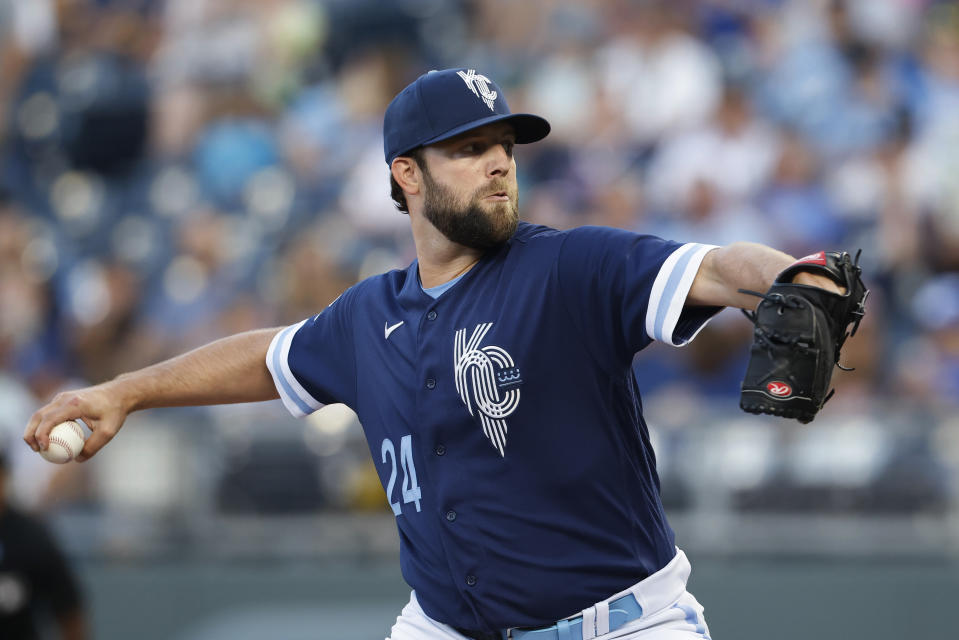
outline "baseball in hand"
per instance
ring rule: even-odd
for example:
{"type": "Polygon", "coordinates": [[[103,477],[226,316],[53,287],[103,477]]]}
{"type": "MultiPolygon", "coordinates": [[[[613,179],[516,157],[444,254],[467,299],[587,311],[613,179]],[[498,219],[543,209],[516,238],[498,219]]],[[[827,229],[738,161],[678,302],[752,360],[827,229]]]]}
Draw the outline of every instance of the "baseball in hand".
{"type": "Polygon", "coordinates": [[[74,459],[81,451],[86,441],[82,427],[75,421],[70,420],[56,425],[49,434],[49,448],[40,451],[40,455],[48,461],[59,464],[64,464],[74,459]]]}

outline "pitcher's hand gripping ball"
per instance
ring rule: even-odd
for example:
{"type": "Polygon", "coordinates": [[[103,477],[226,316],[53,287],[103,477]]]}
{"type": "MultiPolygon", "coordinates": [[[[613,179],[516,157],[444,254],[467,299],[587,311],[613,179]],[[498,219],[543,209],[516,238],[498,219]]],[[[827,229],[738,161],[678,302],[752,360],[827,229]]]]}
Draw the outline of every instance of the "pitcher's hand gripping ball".
{"type": "Polygon", "coordinates": [[[750,359],[742,386],[740,407],[745,411],[758,414],[762,413],[797,419],[802,423],[809,423],[834,391],[828,391],[834,365],[847,369],[838,363],[841,347],[849,336],[854,335],[865,312],[865,300],[868,293],[860,277],[859,253],[854,261],[846,252],[821,252],[801,259],[783,271],[766,294],[742,290],[763,298],[755,312],[744,312],[754,325],[754,338],[750,359]],[[842,295],[816,287],[792,283],[793,277],[803,271],[827,276],[846,289],[842,295]]]}
{"type": "Polygon", "coordinates": [[[70,420],[54,426],[49,435],[49,448],[40,451],[40,455],[46,460],[59,464],[63,464],[76,458],[83,448],[85,441],[83,429],[76,421],[70,420]]]}

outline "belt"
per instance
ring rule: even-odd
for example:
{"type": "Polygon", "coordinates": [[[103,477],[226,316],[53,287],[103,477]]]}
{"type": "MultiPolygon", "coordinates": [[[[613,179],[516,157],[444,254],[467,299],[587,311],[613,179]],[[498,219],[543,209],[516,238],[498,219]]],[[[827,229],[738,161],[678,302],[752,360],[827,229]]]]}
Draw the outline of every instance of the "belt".
{"type": "MultiPolygon", "coordinates": [[[[464,636],[473,640],[581,640],[584,636],[582,628],[583,622],[583,614],[574,617],[559,621],[549,626],[533,628],[514,628],[492,632],[483,632],[457,628],[456,630],[464,636]]],[[[609,611],[608,631],[611,632],[642,616],[643,610],[632,594],[628,594],[608,603],[609,611]]],[[[603,634],[590,632],[590,637],[603,634]]]]}

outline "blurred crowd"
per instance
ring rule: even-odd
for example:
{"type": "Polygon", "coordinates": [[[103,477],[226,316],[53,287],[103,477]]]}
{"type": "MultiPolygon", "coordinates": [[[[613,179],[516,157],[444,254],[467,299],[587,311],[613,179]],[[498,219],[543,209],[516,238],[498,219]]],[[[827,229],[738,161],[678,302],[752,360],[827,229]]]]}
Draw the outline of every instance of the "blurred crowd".
{"type": "MultiPolygon", "coordinates": [[[[554,126],[545,142],[517,150],[522,218],[551,226],[610,225],[680,240],[722,244],[745,239],[769,244],[798,256],[825,249],[860,250],[870,292],[867,319],[842,356],[857,371],[835,375],[839,392],[831,402],[865,414],[891,402],[948,417],[959,411],[959,5],[929,0],[0,0],[0,395],[9,432],[19,432],[38,403],[66,385],[96,383],[238,330],[291,323],[316,313],[357,279],[408,264],[414,255],[407,220],[391,204],[381,133],[383,109],[397,91],[430,67],[470,66],[497,80],[515,110],[543,114],[554,126]]],[[[636,372],[651,407],[675,407],[706,395],[734,408],[750,340],[750,325],[727,310],[685,350],[652,347],[636,360],[636,372]]]]}

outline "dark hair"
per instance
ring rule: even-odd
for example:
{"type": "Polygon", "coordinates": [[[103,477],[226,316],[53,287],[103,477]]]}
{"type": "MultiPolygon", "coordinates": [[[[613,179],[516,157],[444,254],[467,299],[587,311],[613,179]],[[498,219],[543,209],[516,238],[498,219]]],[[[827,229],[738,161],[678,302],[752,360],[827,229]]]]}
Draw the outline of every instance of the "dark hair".
{"type": "MultiPolygon", "coordinates": [[[[390,172],[391,197],[399,211],[408,214],[409,210],[405,195],[402,189],[390,172]]],[[[410,157],[424,172],[427,171],[423,151],[423,147],[419,147],[400,155],[403,157],[410,157]]]]}

